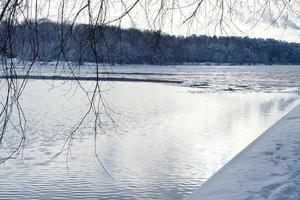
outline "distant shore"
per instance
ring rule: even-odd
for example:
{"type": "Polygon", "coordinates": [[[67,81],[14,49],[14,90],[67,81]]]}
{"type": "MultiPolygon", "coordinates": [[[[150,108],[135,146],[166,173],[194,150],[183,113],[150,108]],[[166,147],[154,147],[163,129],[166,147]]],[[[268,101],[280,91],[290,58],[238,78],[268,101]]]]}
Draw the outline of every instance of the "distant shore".
{"type": "MultiPolygon", "coordinates": [[[[106,66],[173,66],[171,65],[178,66],[178,65],[185,66],[261,66],[275,66],[292,65],[296,66],[300,64],[288,63],[230,63],[206,62],[193,62],[171,63],[159,63],[161,64],[155,63],[114,63],[100,62],[102,63],[86,62],[80,63],[71,61],[65,62],[67,61],[37,61],[33,64],[35,65],[42,66],[44,65],[49,66],[59,66],[63,65],[74,66],[91,66],[99,65],[99,67],[106,66]]],[[[14,57],[13,62],[18,65],[28,65],[32,64],[32,61],[28,60],[22,60],[22,61],[14,57]]]]}

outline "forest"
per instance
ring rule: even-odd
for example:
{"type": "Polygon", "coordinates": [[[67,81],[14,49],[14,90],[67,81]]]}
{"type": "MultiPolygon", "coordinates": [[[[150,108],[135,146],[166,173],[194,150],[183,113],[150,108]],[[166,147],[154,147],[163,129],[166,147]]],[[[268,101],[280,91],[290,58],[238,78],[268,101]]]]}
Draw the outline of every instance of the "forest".
{"type": "Polygon", "coordinates": [[[196,63],[212,63],[249,64],[300,64],[300,44],[274,40],[275,39],[261,39],[245,37],[227,36],[208,36],[204,35],[176,36],[163,33],[159,31],[138,30],[133,28],[125,29],[113,26],[94,26],[83,24],[62,24],[46,20],[40,20],[37,22],[29,22],[18,24],[12,26],[2,22],[0,26],[0,53],[1,57],[17,58],[21,60],[46,62],[51,61],[70,61],[80,65],[86,62],[95,62],[95,55],[97,62],[116,64],[173,64],[196,63]]]}

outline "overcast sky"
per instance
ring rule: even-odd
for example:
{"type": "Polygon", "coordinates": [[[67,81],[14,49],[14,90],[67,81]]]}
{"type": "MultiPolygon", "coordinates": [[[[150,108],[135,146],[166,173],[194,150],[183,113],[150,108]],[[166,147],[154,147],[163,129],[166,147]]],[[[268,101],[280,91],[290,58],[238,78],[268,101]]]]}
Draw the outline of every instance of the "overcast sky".
{"type": "MultiPolygon", "coordinates": [[[[102,7],[100,18],[104,22],[110,22],[111,25],[120,25],[125,28],[132,27],[142,29],[161,30],[166,33],[177,35],[206,34],[211,35],[232,35],[267,38],[273,38],[293,42],[300,42],[300,17],[295,13],[288,9],[286,5],[280,3],[282,0],[271,0],[267,7],[263,4],[267,0],[252,0],[248,2],[248,0],[205,0],[197,10],[195,16],[186,21],[191,16],[201,0],[141,0],[136,3],[136,0],[108,0],[102,7]],[[123,15],[127,11],[131,11],[121,20],[113,21],[123,15]]],[[[63,20],[73,20],[77,12],[86,5],[87,0],[40,0],[38,4],[39,10],[38,16],[41,18],[45,17],[56,21],[61,19],[61,12],[63,7],[64,12],[63,20]]],[[[91,13],[95,20],[101,8],[101,0],[92,0],[91,13]]],[[[81,12],[77,18],[77,23],[87,23],[89,19],[88,8],[81,12]]],[[[299,7],[299,2],[295,0],[291,2],[292,7],[297,11],[299,7]]],[[[32,8],[36,1],[31,0],[27,0],[32,8]]],[[[28,14],[33,16],[34,12],[28,14]]]]}

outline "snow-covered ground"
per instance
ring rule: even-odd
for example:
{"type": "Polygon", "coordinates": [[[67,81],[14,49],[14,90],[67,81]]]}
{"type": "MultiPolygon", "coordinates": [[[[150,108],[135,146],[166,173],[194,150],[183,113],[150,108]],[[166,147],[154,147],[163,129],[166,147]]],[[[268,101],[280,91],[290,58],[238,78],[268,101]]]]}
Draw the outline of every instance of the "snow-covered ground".
{"type": "Polygon", "coordinates": [[[300,200],[300,105],[299,105],[279,121],[253,142],[220,170],[197,190],[188,197],[187,200],[272,200],[300,200]]]}

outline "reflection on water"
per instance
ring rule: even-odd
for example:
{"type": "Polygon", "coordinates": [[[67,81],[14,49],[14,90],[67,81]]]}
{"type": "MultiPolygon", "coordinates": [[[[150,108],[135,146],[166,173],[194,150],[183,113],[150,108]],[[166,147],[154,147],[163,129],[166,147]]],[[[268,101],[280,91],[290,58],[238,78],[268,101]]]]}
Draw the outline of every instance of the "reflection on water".
{"type": "MultiPolygon", "coordinates": [[[[49,91],[49,85],[42,81],[31,81],[25,91],[22,101],[29,124],[27,132],[27,140],[26,147],[20,159],[11,160],[0,167],[0,199],[117,199],[181,199],[189,194],[260,134],[299,102],[297,96],[293,94],[239,93],[197,93],[197,89],[179,87],[149,83],[105,83],[104,88],[110,89],[105,98],[115,112],[114,117],[120,127],[123,131],[121,136],[109,136],[103,135],[98,138],[97,149],[100,155],[102,162],[113,177],[108,176],[93,155],[94,149],[90,124],[84,124],[73,145],[72,154],[67,167],[66,158],[63,154],[52,162],[48,162],[50,158],[58,152],[66,137],[68,132],[78,121],[86,109],[87,103],[79,90],[75,94],[66,92],[69,88],[67,84],[57,89],[49,91]]],[[[8,134],[4,145],[8,146],[10,139],[8,134]]]]}

